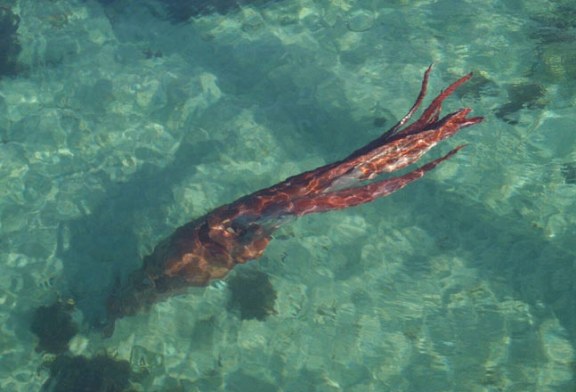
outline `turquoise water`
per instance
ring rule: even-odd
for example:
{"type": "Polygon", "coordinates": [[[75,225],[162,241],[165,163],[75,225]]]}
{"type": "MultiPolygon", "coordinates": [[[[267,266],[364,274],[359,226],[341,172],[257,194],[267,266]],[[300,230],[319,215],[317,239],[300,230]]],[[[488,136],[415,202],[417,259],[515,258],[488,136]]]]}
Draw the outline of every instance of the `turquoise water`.
{"type": "Polygon", "coordinates": [[[130,362],[136,391],[575,391],[576,297],[576,129],[576,5],[569,0],[453,1],[281,1],[242,7],[222,15],[211,12],[188,23],[172,23],[158,2],[30,1],[7,1],[19,18],[20,73],[0,79],[0,391],[38,391],[47,381],[53,355],[35,351],[38,341],[29,328],[34,310],[57,300],[72,301],[79,332],[70,342],[68,355],[92,357],[102,354],[130,362]],[[487,119],[434,149],[432,158],[463,142],[469,146],[424,179],[387,198],[356,208],[298,219],[282,228],[262,259],[242,268],[266,273],[275,292],[274,312],[263,320],[244,320],[228,306],[230,293],[226,282],[216,282],[206,289],[194,289],[156,305],[148,312],[118,321],[113,336],[104,339],[97,328],[116,277],[139,267],[143,256],[176,227],[223,204],[289,176],[338,159],[371,140],[403,116],[417,96],[423,72],[433,62],[430,96],[471,70],[475,78],[445,103],[445,113],[466,106],[487,119]]]}

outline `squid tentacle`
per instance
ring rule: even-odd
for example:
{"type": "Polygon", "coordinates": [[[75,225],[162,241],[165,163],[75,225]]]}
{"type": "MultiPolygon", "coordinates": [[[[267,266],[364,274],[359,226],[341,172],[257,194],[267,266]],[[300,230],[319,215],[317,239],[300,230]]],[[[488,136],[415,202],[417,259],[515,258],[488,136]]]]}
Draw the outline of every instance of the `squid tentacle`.
{"type": "MultiPolygon", "coordinates": [[[[385,172],[393,172],[410,165],[417,161],[435,145],[457,133],[461,129],[478,123],[484,119],[480,117],[466,118],[471,110],[467,108],[449,114],[439,120],[439,115],[443,101],[447,98],[459,87],[472,77],[472,73],[460,78],[439,94],[415,122],[403,129],[402,128],[419,108],[426,94],[431,67],[429,66],[424,75],[420,92],[411,109],[396,125],[379,137],[351,154],[343,160],[291,178],[265,191],[270,195],[281,192],[283,187],[287,189],[296,187],[296,192],[286,192],[286,199],[281,203],[274,203],[265,196],[261,200],[270,204],[266,211],[275,211],[277,215],[284,208],[284,213],[302,215],[302,211],[315,212],[325,211],[329,209],[314,208],[310,207],[315,203],[326,205],[326,200],[333,200],[336,209],[344,201],[335,201],[346,193],[336,193],[349,189],[351,193],[376,188],[372,184],[358,186],[359,182],[371,179],[385,172]],[[303,206],[298,208],[293,206],[303,206]]],[[[460,148],[460,146],[442,158],[438,159],[424,171],[418,169],[413,172],[422,174],[404,183],[406,178],[412,178],[410,174],[394,179],[380,181],[380,196],[369,198],[363,203],[388,195],[420,177],[446,159],[454,155],[460,148]],[[389,192],[381,192],[382,189],[389,189],[389,192]],[[395,186],[400,183],[404,184],[400,187],[395,186]]],[[[357,196],[346,198],[357,205],[355,201],[361,199],[357,196]]]]}
{"type": "MultiPolygon", "coordinates": [[[[425,71],[419,95],[413,106],[397,124],[378,138],[355,151],[343,160],[292,177],[272,187],[247,196],[240,200],[240,205],[244,199],[243,214],[256,218],[264,210],[269,218],[272,211],[280,215],[281,206],[311,204],[314,200],[323,201],[326,194],[347,188],[358,189],[358,182],[371,179],[383,173],[396,171],[414,163],[439,142],[457,133],[461,129],[478,123],[484,119],[480,117],[466,118],[471,110],[467,108],[451,113],[439,120],[442,102],[451,95],[455,90],[472,77],[472,72],[454,82],[432,100],[430,105],[415,122],[402,129],[421,105],[426,96],[431,66],[425,71]]],[[[289,207],[285,214],[289,214],[289,207]]]]}
{"type": "Polygon", "coordinates": [[[291,205],[286,210],[290,214],[300,216],[312,213],[317,213],[357,206],[391,194],[403,188],[410,183],[422,177],[429,171],[433,169],[442,162],[450,158],[466,145],[460,145],[445,155],[430,162],[404,175],[388,179],[381,180],[360,186],[347,188],[340,190],[323,194],[312,198],[300,198],[289,204],[291,205]]]}

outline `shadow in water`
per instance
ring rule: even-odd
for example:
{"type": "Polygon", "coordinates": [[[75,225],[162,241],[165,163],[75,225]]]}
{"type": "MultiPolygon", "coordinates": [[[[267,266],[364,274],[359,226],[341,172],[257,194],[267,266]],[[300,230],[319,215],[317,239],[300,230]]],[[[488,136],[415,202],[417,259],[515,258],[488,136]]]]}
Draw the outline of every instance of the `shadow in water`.
{"type": "Polygon", "coordinates": [[[138,216],[144,214],[152,221],[164,222],[166,214],[165,209],[171,202],[170,188],[195,172],[196,164],[214,159],[220,143],[212,141],[194,145],[182,144],[176,154],[172,163],[162,169],[149,165],[144,167],[126,183],[107,183],[108,196],[91,214],[61,225],[59,243],[59,255],[64,265],[63,271],[67,292],[75,299],[87,322],[93,326],[98,326],[105,318],[105,302],[117,280],[141,265],[141,256],[138,250],[138,240],[135,234],[138,216]]]}
{"type": "MultiPolygon", "coordinates": [[[[557,318],[565,331],[568,339],[572,342],[576,342],[576,304],[573,300],[575,292],[576,271],[574,267],[576,258],[576,253],[573,248],[574,229],[569,228],[563,233],[551,238],[547,237],[544,229],[530,222],[526,217],[514,212],[503,215],[497,215],[482,204],[452,192],[446,192],[438,186],[423,185],[426,186],[426,194],[437,200],[442,200],[446,203],[437,207],[447,212],[443,220],[435,221],[427,220],[425,214],[414,223],[437,238],[439,251],[449,257],[452,247],[460,254],[466,255],[468,267],[476,269],[482,278],[493,286],[498,300],[512,299],[530,306],[529,312],[534,318],[533,333],[539,333],[540,324],[557,318]],[[445,236],[449,232],[458,232],[457,243],[451,244],[452,239],[445,236]]],[[[425,211],[427,207],[426,198],[413,197],[409,208],[425,211]]]]}

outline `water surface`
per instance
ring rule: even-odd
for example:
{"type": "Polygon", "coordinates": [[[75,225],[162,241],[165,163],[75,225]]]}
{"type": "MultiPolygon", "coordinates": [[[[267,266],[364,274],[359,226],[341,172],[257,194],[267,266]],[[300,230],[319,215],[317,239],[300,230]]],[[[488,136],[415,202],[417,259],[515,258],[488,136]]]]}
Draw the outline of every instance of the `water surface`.
{"type": "Polygon", "coordinates": [[[131,363],[136,391],[568,391],[575,389],[576,274],[575,270],[576,198],[576,7],[572,1],[511,0],[507,1],[280,1],[247,5],[221,13],[206,12],[184,23],[161,4],[150,0],[141,2],[29,1],[11,1],[13,13],[20,16],[18,72],[0,79],[0,391],[38,391],[50,376],[45,365],[53,356],[36,352],[37,338],[29,331],[33,310],[59,299],[76,303],[73,316],[81,330],[70,344],[69,354],[90,357],[103,353],[131,363]],[[275,291],[274,313],[263,319],[244,319],[230,304],[228,283],[217,282],[205,289],[195,289],[154,306],[149,313],[120,320],[111,338],[103,339],[95,327],[104,316],[103,304],[117,277],[137,268],[154,245],[178,226],[240,196],[341,157],[368,142],[403,116],[417,95],[423,71],[432,63],[431,95],[472,70],[475,78],[445,103],[445,111],[471,106],[486,122],[465,130],[430,154],[436,157],[463,142],[469,146],[426,178],[387,198],[362,207],[304,218],[287,225],[269,247],[264,258],[243,268],[264,273],[275,291]]]}

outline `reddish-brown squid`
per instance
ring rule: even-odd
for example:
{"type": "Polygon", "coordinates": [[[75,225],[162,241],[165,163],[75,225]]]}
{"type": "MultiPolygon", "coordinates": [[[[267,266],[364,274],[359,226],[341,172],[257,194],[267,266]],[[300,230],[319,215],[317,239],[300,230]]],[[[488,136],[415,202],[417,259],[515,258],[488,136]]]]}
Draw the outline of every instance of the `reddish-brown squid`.
{"type": "Polygon", "coordinates": [[[471,78],[472,73],[462,77],[439,94],[423,112],[419,119],[408,125],[410,119],[420,106],[426,94],[431,67],[425,73],[419,95],[411,109],[396,125],[379,137],[342,160],[296,175],[268,188],[260,190],[214,210],[176,229],[173,234],[158,244],[152,253],[144,258],[143,266],[128,277],[108,300],[108,317],[112,326],[117,318],[133,314],[172,294],[190,286],[206,286],[211,280],[223,278],[236,265],[261,257],[275,230],[290,216],[299,216],[356,206],[390,194],[415,181],[460,150],[464,146],[459,146],[445,155],[401,176],[372,181],[377,175],[396,171],[414,163],[439,142],[454,135],[462,128],[482,122],[482,117],[467,117],[472,109],[464,108],[440,118],[441,106],[444,100],[460,86],[471,78]]]}

